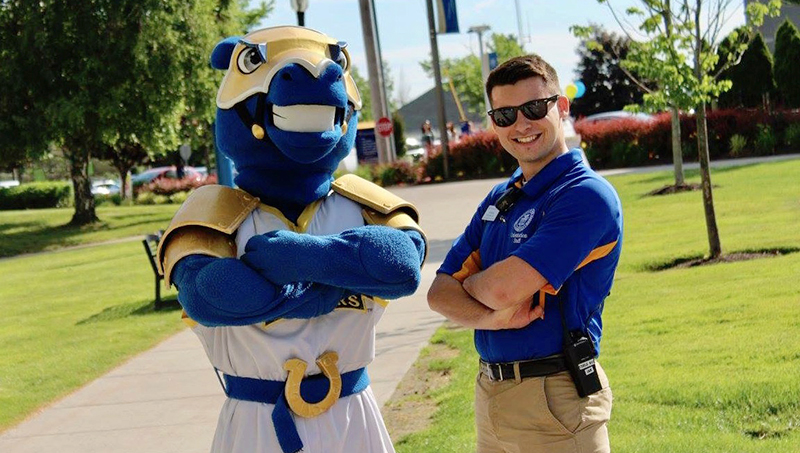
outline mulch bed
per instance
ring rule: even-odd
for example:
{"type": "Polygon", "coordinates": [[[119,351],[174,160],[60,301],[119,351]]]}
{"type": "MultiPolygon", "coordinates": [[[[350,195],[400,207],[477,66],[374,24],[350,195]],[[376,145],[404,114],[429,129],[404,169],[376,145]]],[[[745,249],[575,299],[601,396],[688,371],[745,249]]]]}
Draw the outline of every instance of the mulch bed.
{"type": "Polygon", "coordinates": [[[658,189],[652,191],[647,193],[648,196],[668,195],[676,193],[693,191],[700,190],[702,188],[701,184],[694,183],[684,184],[678,185],[668,185],[658,189]]]}

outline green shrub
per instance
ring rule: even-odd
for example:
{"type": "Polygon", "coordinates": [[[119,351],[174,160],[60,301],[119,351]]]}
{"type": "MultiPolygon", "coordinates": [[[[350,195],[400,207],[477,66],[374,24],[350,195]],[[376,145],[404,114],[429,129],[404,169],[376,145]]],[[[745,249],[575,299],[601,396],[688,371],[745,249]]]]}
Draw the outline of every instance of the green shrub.
{"type": "Polygon", "coordinates": [[[734,157],[741,155],[748,145],[747,138],[742,135],[738,134],[734,134],[730,139],[730,155],[734,157]]]}
{"type": "Polygon", "coordinates": [[[152,192],[141,192],[136,196],[135,203],[141,205],[151,205],[155,204],[155,197],[156,195],[152,192]]]}
{"type": "Polygon", "coordinates": [[[770,126],[762,124],[759,124],[757,133],[754,142],[754,148],[757,155],[764,155],[773,154],[777,143],[777,139],[770,126]]]}
{"type": "Polygon", "coordinates": [[[0,210],[31,209],[36,209],[62,207],[70,206],[72,202],[72,186],[69,182],[59,181],[57,182],[34,182],[0,190],[0,210]]]}
{"type": "Polygon", "coordinates": [[[786,145],[795,149],[800,148],[800,123],[795,123],[787,126],[785,133],[784,140],[786,145]]]}
{"type": "Polygon", "coordinates": [[[190,192],[188,191],[184,191],[180,192],[177,192],[169,196],[169,202],[172,203],[177,204],[181,204],[187,199],[190,192]]]}
{"type": "Polygon", "coordinates": [[[159,205],[165,204],[169,204],[170,200],[169,196],[165,195],[160,195],[156,194],[153,198],[153,203],[159,205]]]}

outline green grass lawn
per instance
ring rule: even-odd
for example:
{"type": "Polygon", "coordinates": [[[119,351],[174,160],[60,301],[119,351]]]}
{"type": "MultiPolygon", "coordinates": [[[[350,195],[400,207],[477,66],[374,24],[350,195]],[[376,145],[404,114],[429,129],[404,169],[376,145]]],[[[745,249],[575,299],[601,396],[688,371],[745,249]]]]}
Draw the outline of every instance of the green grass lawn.
{"type": "MultiPolygon", "coordinates": [[[[100,376],[133,355],[151,347],[183,327],[177,307],[153,311],[154,286],[152,270],[140,242],[135,241],[5,260],[0,260],[0,306],[3,314],[0,321],[0,431],[19,421],[37,408],[66,394],[100,376]]],[[[163,297],[175,299],[175,291],[163,291],[163,297]]],[[[136,221],[128,221],[124,229],[133,227],[136,221]]]]}
{"type": "Polygon", "coordinates": [[[147,234],[166,227],[179,206],[175,204],[162,205],[132,206],[101,206],[97,208],[97,215],[102,222],[93,225],[79,228],[65,226],[70,220],[74,212],[73,208],[30,210],[0,211],[0,257],[14,256],[19,254],[54,250],[68,246],[99,242],[147,234]]]}
{"type": "MultiPolygon", "coordinates": [[[[614,407],[609,427],[613,452],[800,452],[800,252],[773,258],[657,272],[647,271],[680,258],[699,257],[707,253],[708,245],[700,192],[645,198],[645,193],[672,182],[670,173],[609,177],[621,196],[625,217],[625,236],[622,259],[612,294],[606,302],[601,361],[609,377],[614,394],[614,407]]],[[[712,177],[717,217],[724,252],[776,249],[800,250],[800,159],[786,162],[713,170],[712,177]]],[[[477,358],[472,343],[471,331],[441,328],[432,340],[459,350],[458,357],[434,363],[435,370],[447,369],[452,379],[448,385],[430,393],[438,407],[427,430],[396,439],[399,453],[424,451],[453,452],[474,451],[473,393],[477,358]]],[[[689,182],[699,182],[698,174],[689,172],[689,182]]]]}

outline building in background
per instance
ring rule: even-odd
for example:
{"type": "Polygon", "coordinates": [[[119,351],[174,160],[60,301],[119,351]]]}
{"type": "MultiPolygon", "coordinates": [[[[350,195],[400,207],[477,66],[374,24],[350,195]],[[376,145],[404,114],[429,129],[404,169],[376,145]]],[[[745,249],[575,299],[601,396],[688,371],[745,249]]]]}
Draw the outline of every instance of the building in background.
{"type": "MultiPolygon", "coordinates": [[[[786,1],[782,1],[781,15],[777,17],[764,17],[764,23],[757,29],[763,36],[765,42],[772,54],[775,51],[774,44],[776,32],[780,26],[787,19],[793,23],[796,27],[800,28],[800,5],[790,3],[786,1]]],[[[746,10],[747,5],[758,0],[744,0],[746,10]]]]}

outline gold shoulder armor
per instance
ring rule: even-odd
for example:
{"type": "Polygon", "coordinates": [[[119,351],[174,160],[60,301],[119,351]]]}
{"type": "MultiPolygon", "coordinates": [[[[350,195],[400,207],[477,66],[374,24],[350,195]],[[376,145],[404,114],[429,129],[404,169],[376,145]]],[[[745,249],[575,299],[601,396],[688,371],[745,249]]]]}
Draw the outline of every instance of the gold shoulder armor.
{"type": "Polygon", "coordinates": [[[425,250],[426,256],[428,251],[426,235],[419,225],[419,215],[415,206],[383,188],[371,182],[352,174],[347,174],[335,180],[332,185],[335,192],[363,206],[362,215],[367,223],[371,225],[383,225],[398,229],[411,229],[419,232],[426,244],[425,250]]]}
{"type": "Polygon", "coordinates": [[[419,215],[415,206],[381,187],[371,182],[352,174],[346,174],[336,179],[332,184],[333,190],[341,195],[381,214],[389,214],[395,211],[403,211],[407,213],[416,224],[419,220],[419,215]]]}
{"type": "Polygon", "coordinates": [[[240,190],[218,185],[208,185],[196,189],[183,204],[175,215],[160,241],[157,254],[160,271],[164,274],[167,285],[171,285],[170,272],[176,262],[189,254],[202,254],[218,257],[236,257],[236,245],[232,235],[244,220],[259,204],[259,199],[240,190]]]}

